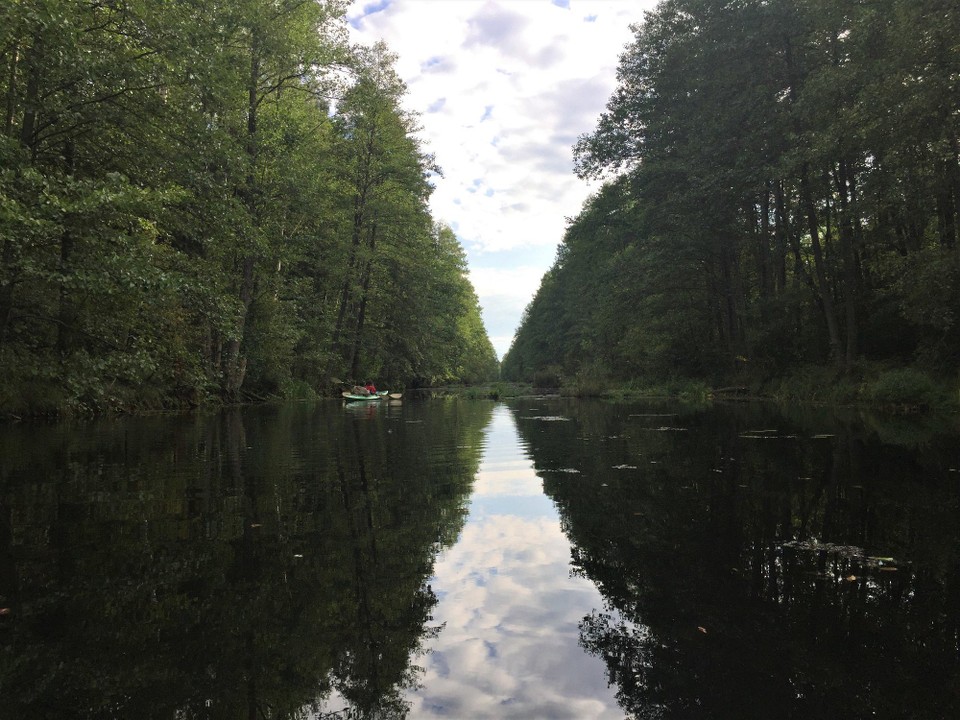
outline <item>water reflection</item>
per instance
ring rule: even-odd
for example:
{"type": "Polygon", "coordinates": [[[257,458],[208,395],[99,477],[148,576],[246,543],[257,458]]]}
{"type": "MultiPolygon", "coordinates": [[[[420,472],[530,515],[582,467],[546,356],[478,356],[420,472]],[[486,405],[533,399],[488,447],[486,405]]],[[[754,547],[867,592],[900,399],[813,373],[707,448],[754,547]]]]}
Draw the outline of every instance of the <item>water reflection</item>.
{"type": "Polygon", "coordinates": [[[354,717],[399,716],[407,711],[403,691],[418,681],[411,659],[432,631],[428,616],[437,599],[428,585],[436,553],[458,537],[479,457],[480,433],[489,420],[489,407],[451,402],[433,405],[429,413],[385,406],[379,415],[359,421],[338,405],[235,411],[208,418],[103,422],[79,427],[11,428],[3,434],[0,594],[3,658],[0,668],[0,717],[294,718],[336,696],[343,704],[329,713],[354,717]]]}
{"type": "Polygon", "coordinates": [[[956,428],[806,410],[788,416],[768,407],[678,408],[545,400],[498,404],[439,399],[349,408],[334,403],[253,409],[212,416],[2,428],[0,432],[0,718],[380,718],[384,717],[943,718],[960,716],[960,442],[956,428]]]}
{"type": "Polygon", "coordinates": [[[603,660],[624,711],[635,717],[758,718],[956,717],[960,707],[960,677],[957,609],[960,605],[960,531],[958,527],[957,434],[936,432],[918,433],[896,445],[882,442],[876,426],[827,416],[785,417],[768,408],[716,408],[706,411],[543,401],[537,408],[514,408],[519,427],[573,543],[577,570],[597,584],[605,600],[581,622],[582,646],[603,660]],[[542,418],[563,415],[570,421],[547,423],[542,418]]]}
{"type": "Polygon", "coordinates": [[[439,558],[432,585],[439,599],[433,615],[444,627],[430,647],[422,689],[411,697],[412,717],[491,718],[586,718],[623,717],[604,678],[603,665],[579,648],[578,624],[583,614],[601,600],[592,583],[570,575],[570,544],[561,530],[556,508],[543,494],[542,485],[519,441],[511,413],[501,405],[496,411],[486,436],[485,450],[471,500],[470,514],[459,542],[439,558]]]}

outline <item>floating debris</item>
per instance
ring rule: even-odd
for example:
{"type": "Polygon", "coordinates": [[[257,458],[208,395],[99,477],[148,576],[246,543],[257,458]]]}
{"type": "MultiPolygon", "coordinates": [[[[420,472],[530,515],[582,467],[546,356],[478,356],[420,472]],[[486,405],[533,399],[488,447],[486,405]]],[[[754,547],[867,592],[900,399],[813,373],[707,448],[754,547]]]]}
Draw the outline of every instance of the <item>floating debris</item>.
{"type": "Polygon", "coordinates": [[[655,427],[640,428],[642,429],[657,432],[686,432],[690,430],[688,428],[665,426],[655,427]]]}
{"type": "Polygon", "coordinates": [[[548,422],[565,421],[570,421],[570,418],[559,416],[526,416],[519,419],[526,420],[536,420],[548,422]]]}
{"type": "Polygon", "coordinates": [[[621,464],[623,465],[619,465],[613,466],[613,469],[621,470],[630,469],[628,470],[633,470],[638,469],[636,465],[621,464]]]}
{"type": "Polygon", "coordinates": [[[834,434],[819,434],[811,436],[811,439],[824,439],[836,437],[834,434]]]}
{"type": "MultiPolygon", "coordinates": [[[[820,542],[814,538],[809,540],[794,540],[783,543],[782,547],[811,553],[825,553],[852,560],[861,562],[863,571],[896,572],[903,563],[898,563],[894,557],[866,556],[863,548],[856,546],[820,542]]],[[[845,576],[846,580],[852,582],[858,578],[854,575],[845,576]]]]}
{"type": "Polygon", "coordinates": [[[864,557],[864,549],[858,546],[846,545],[839,545],[831,543],[823,543],[815,539],[801,541],[797,540],[789,541],[784,543],[781,547],[813,552],[828,552],[837,554],[848,557],[864,557]]]}

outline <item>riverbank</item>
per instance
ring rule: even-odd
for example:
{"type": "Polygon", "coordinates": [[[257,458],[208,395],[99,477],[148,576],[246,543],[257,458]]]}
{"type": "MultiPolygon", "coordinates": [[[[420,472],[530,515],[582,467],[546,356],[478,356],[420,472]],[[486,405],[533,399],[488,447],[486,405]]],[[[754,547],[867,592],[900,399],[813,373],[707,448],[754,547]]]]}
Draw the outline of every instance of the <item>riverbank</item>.
{"type": "Polygon", "coordinates": [[[618,398],[668,397],[692,401],[723,400],[768,400],[786,403],[810,403],[835,406],[866,406],[897,413],[960,412],[960,382],[937,376],[915,368],[882,368],[863,365],[845,373],[831,367],[809,366],[798,368],[785,375],[769,378],[743,376],[715,383],[685,378],[675,378],[657,381],[631,380],[611,391],[610,381],[595,380],[570,384],[563,389],[565,395],[618,398]]]}
{"type": "MultiPolygon", "coordinates": [[[[706,402],[712,400],[757,400],[833,406],[865,406],[880,410],[902,414],[913,414],[931,412],[960,413],[960,382],[914,368],[886,368],[861,364],[847,373],[827,366],[806,366],[777,377],[755,377],[743,375],[714,382],[678,377],[663,379],[634,379],[625,381],[594,376],[562,379],[559,388],[537,388],[575,397],[600,397],[617,400],[652,398],[671,398],[691,402],[706,402]]],[[[491,386],[490,397],[523,394],[517,388],[507,383],[491,386]]]]}
{"type": "MultiPolygon", "coordinates": [[[[861,406],[895,414],[960,413],[960,383],[913,368],[881,368],[863,365],[846,374],[825,366],[805,366],[785,375],[769,378],[741,376],[711,383],[702,380],[678,377],[663,379],[634,379],[626,381],[596,376],[559,378],[560,385],[546,385],[502,381],[472,386],[460,385],[410,390],[411,395],[423,392],[459,395],[472,399],[501,400],[516,397],[545,394],[572,397],[596,397],[617,401],[662,398],[698,403],[716,400],[739,401],[755,400],[842,407],[861,406]]],[[[185,398],[146,393],[130,393],[121,401],[115,397],[99,405],[88,404],[72,405],[56,402],[51,398],[32,407],[22,401],[0,412],[3,421],[48,420],[109,415],[151,415],[215,410],[227,406],[214,396],[185,398]]],[[[316,392],[304,383],[298,383],[279,395],[247,395],[242,405],[323,399],[329,395],[316,392]]],[[[339,396],[339,389],[331,391],[329,397],[339,396]]]]}

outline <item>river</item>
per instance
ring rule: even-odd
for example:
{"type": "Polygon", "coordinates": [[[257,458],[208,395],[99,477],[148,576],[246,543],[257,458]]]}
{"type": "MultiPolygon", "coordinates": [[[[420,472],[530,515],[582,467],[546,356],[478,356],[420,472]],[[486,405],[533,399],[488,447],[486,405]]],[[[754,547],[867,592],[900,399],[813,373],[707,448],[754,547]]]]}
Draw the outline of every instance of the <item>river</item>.
{"type": "Polygon", "coordinates": [[[960,436],[957,418],[890,418],[862,412],[740,404],[704,406],[522,398],[500,403],[447,396],[348,405],[330,401],[244,408],[217,413],[0,427],[0,719],[99,718],[949,718],[960,716],[960,436]]]}

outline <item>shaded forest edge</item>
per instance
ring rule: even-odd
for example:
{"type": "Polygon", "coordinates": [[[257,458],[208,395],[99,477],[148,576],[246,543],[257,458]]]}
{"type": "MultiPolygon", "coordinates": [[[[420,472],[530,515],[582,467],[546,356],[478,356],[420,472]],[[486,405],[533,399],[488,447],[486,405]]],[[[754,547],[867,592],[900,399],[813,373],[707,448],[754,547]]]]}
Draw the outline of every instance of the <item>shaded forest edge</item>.
{"type": "Polygon", "coordinates": [[[874,3],[779,0],[670,0],[648,13],[620,57],[618,84],[593,132],[580,138],[574,150],[578,175],[602,184],[569,224],[552,267],[544,276],[502,365],[502,379],[564,386],[570,393],[719,394],[895,407],[957,409],[960,380],[960,246],[957,239],[960,186],[960,7],[947,0],[884,0],[874,3]]]}
{"type": "Polygon", "coordinates": [[[467,278],[465,253],[451,229],[432,218],[427,204],[440,168],[417,139],[418,118],[401,107],[407,89],[394,70],[395,58],[382,43],[368,48],[348,44],[343,0],[297,2],[171,3],[146,0],[100,3],[45,1],[6,4],[0,12],[0,93],[4,109],[0,131],[0,417],[156,410],[330,394],[344,384],[372,379],[389,388],[495,379],[499,363],[482,321],[475,291],[467,278]]]}
{"type": "Polygon", "coordinates": [[[422,391],[431,394],[453,394],[479,400],[506,400],[512,398],[556,396],[582,398],[604,398],[615,402],[643,400],[676,400],[696,406],[713,401],[766,401],[780,404],[870,408],[884,413],[905,414],[929,413],[944,415],[960,412],[960,389],[940,383],[925,373],[909,368],[882,371],[875,368],[840,374],[833,367],[804,367],[792,374],[766,382],[737,378],[750,384],[732,385],[711,385],[699,379],[677,377],[662,379],[622,380],[606,377],[582,377],[566,378],[550,373],[539,373],[532,383],[500,381],[469,386],[437,388],[422,391]]]}

